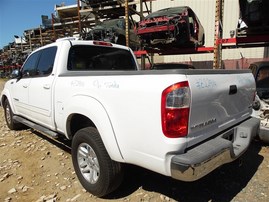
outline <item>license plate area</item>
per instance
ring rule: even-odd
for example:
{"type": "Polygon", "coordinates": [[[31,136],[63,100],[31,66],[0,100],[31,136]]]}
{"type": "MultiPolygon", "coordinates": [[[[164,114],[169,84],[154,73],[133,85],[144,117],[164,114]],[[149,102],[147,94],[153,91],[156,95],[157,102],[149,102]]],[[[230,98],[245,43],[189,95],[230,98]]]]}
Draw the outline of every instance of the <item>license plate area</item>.
{"type": "Polygon", "coordinates": [[[227,140],[228,140],[233,143],[235,139],[235,136],[234,129],[233,129],[226,131],[222,136],[222,138],[226,139],[227,140]]]}

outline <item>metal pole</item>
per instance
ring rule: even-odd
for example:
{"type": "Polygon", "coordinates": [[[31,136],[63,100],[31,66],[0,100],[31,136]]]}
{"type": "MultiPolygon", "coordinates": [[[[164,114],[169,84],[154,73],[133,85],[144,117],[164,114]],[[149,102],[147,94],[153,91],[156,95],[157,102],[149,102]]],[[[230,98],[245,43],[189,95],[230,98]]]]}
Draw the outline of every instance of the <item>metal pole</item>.
{"type": "Polygon", "coordinates": [[[29,32],[29,41],[30,49],[32,52],[32,47],[31,36],[31,32],[29,32]]]}
{"type": "Polygon", "coordinates": [[[80,36],[82,33],[81,34],[82,31],[81,19],[80,12],[80,0],[77,0],[77,4],[78,16],[78,29],[80,36]]]}
{"type": "Polygon", "coordinates": [[[21,47],[21,52],[23,52],[23,46],[22,41],[22,37],[20,35],[21,45],[20,43],[21,47]]]}
{"type": "Polygon", "coordinates": [[[53,30],[54,40],[56,41],[57,38],[55,29],[54,24],[54,16],[52,13],[51,15],[52,19],[51,17],[52,21],[52,26],[53,30]]]}
{"type": "MultiPolygon", "coordinates": [[[[151,64],[154,65],[154,53],[152,53],[150,54],[151,58],[151,64]]],[[[152,13],[152,1],[150,1],[150,13],[152,13]]]]}
{"type": "MultiPolygon", "coordinates": [[[[140,21],[142,21],[144,17],[143,16],[143,0],[140,0],[140,21]]],[[[145,63],[146,55],[142,54],[141,55],[141,69],[145,69],[145,63]]],[[[142,43],[141,41],[140,47],[141,51],[143,48],[142,43]]]]}
{"type": "Polygon", "coordinates": [[[43,46],[43,44],[42,31],[41,26],[39,27],[40,35],[41,46],[43,46]]]}
{"type": "Polygon", "coordinates": [[[130,43],[130,39],[129,24],[129,9],[128,0],[125,0],[125,23],[126,39],[126,46],[129,47],[130,43]]]}
{"type": "Polygon", "coordinates": [[[214,56],[213,67],[214,69],[218,69],[222,68],[222,44],[218,42],[222,39],[223,35],[223,26],[222,28],[223,22],[223,16],[224,4],[224,0],[216,0],[215,20],[215,28],[214,47],[214,56]]]}
{"type": "Polygon", "coordinates": [[[143,0],[140,0],[140,21],[143,20],[143,0]]]}

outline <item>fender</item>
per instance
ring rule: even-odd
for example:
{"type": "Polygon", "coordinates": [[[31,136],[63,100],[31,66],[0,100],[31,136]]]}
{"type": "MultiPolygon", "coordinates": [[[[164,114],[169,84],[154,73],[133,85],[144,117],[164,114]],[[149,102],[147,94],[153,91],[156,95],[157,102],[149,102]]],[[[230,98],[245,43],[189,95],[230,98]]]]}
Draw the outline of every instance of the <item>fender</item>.
{"type": "Polygon", "coordinates": [[[119,147],[114,129],[112,123],[108,114],[105,108],[100,101],[93,97],[85,95],[74,95],[68,102],[64,108],[65,109],[63,113],[64,119],[63,127],[65,125],[65,133],[69,138],[72,134],[68,134],[67,128],[68,118],[73,114],[78,114],[83,115],[89,118],[95,125],[99,133],[107,151],[111,158],[116,161],[123,162],[124,160],[119,147]]]}
{"type": "Polygon", "coordinates": [[[12,100],[9,90],[6,88],[2,91],[1,96],[1,106],[4,107],[4,97],[6,97],[6,99],[7,99],[9,103],[13,113],[16,114],[15,108],[13,103],[12,100]]]}

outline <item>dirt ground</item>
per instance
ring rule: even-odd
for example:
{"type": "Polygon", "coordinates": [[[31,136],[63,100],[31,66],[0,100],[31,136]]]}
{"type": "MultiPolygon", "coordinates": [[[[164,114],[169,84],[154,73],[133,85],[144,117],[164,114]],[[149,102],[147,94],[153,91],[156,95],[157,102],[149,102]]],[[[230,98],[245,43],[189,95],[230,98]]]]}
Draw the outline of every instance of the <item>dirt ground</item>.
{"type": "MultiPolygon", "coordinates": [[[[207,176],[195,182],[188,183],[177,181],[172,179],[135,166],[126,165],[124,181],[118,190],[103,199],[97,198],[84,190],[80,184],[74,172],[72,165],[70,151],[70,142],[63,139],[57,140],[53,140],[35,131],[28,130],[20,131],[10,131],[5,124],[3,109],[1,107],[0,112],[0,201],[38,202],[47,201],[51,202],[56,201],[165,201],[233,201],[237,202],[254,201],[269,201],[269,146],[257,140],[253,141],[251,146],[241,159],[227,165],[223,166],[207,176]]],[[[0,93],[2,89],[4,81],[0,79],[0,93]]]]}

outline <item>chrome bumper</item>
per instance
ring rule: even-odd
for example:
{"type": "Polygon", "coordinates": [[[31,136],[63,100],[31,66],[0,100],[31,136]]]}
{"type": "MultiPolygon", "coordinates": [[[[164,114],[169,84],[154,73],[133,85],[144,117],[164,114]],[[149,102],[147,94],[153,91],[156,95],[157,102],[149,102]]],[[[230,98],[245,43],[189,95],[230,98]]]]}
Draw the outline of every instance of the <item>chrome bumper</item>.
{"type": "Polygon", "coordinates": [[[203,143],[203,144],[197,146],[183,154],[176,155],[172,158],[171,163],[171,176],[176,179],[184,181],[194,181],[199,179],[206,175],[218,167],[222,165],[233,161],[242,155],[247,149],[250,144],[252,139],[258,134],[259,130],[260,120],[256,118],[251,118],[220,135],[215,138],[203,143]],[[225,139],[228,133],[230,138],[232,133],[233,140],[225,139]]]}

